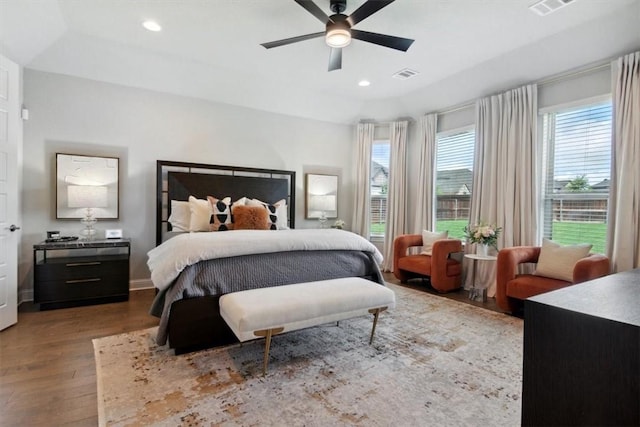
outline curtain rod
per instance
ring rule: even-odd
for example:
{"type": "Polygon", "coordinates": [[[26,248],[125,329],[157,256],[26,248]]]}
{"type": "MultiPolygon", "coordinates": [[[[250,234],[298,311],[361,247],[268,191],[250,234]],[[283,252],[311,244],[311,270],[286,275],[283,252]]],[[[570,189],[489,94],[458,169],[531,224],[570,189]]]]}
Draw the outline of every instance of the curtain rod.
{"type": "MultiPolygon", "coordinates": [[[[555,75],[538,81],[533,83],[539,86],[543,86],[574,77],[579,75],[586,74],[605,68],[610,67],[611,61],[615,58],[611,58],[594,63],[582,68],[576,69],[573,71],[555,75]]],[[[447,114],[468,108],[474,106],[476,101],[475,100],[463,103],[447,109],[434,112],[437,115],[447,114]]]]}
{"type": "Polygon", "coordinates": [[[586,68],[577,69],[573,71],[567,73],[554,76],[547,78],[536,83],[541,86],[542,86],[568,79],[569,78],[584,74],[587,74],[601,69],[610,67],[612,59],[608,60],[602,61],[591,65],[586,68]]]}
{"type": "Polygon", "coordinates": [[[363,124],[367,123],[376,125],[377,126],[390,125],[396,122],[406,121],[410,123],[416,122],[414,121],[416,120],[410,117],[405,117],[403,118],[398,118],[397,120],[393,121],[383,121],[381,122],[373,120],[367,120],[367,119],[358,121],[358,124],[363,124]]]}

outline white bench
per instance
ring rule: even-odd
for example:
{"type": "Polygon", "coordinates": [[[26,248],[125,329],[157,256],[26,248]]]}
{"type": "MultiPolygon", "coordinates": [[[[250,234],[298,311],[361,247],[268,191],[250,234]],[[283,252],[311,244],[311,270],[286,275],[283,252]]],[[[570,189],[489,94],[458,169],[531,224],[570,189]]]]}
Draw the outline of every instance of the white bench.
{"type": "Polygon", "coordinates": [[[373,324],[369,343],[372,344],[379,313],[387,309],[395,307],[395,294],[389,288],[368,280],[356,277],[343,278],[248,290],[223,295],[219,300],[220,314],[240,341],[243,342],[265,336],[265,348],[262,374],[266,374],[272,335],[318,325],[352,318],[370,313],[374,315],[373,324]]]}

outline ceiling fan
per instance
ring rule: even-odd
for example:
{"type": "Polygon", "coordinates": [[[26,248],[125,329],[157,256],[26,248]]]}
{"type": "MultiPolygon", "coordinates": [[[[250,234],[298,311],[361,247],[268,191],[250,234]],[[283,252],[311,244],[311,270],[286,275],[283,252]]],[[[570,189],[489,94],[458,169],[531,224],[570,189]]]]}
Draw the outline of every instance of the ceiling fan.
{"type": "Polygon", "coordinates": [[[334,14],[328,17],[312,0],[293,0],[322,22],[326,27],[325,31],[260,44],[268,49],[319,37],[324,36],[327,44],[331,47],[330,53],[328,71],[341,69],[342,61],[342,48],[350,44],[352,38],[406,52],[415,40],[359,30],[351,28],[386,6],[394,2],[396,0],[368,0],[349,16],[342,14],[346,7],[346,0],[330,0],[330,7],[334,14]]]}

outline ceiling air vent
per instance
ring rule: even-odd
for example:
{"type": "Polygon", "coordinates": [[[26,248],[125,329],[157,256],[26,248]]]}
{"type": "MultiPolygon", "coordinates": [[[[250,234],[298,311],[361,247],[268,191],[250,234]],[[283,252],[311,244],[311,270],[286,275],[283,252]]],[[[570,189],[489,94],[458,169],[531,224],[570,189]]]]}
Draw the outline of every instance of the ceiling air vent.
{"type": "Polygon", "coordinates": [[[528,8],[540,16],[544,16],[561,8],[575,1],[576,0],[542,0],[530,6],[528,8]]]}
{"type": "Polygon", "coordinates": [[[406,68],[395,73],[392,77],[398,79],[405,80],[415,76],[416,75],[420,73],[412,69],[406,68]]]}

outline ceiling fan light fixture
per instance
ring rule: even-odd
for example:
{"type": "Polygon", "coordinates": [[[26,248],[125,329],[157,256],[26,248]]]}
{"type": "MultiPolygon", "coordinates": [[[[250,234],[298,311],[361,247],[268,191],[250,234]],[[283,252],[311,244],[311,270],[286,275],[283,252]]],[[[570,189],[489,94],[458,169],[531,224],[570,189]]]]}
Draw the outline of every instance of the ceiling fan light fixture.
{"type": "MultiPolygon", "coordinates": [[[[346,10],[347,0],[329,0],[330,8],[335,14],[329,16],[312,0],[293,0],[325,25],[325,31],[318,32],[274,41],[260,44],[268,49],[317,38],[324,36],[326,44],[331,48],[330,50],[328,71],[338,70],[342,68],[342,48],[350,45],[351,39],[355,39],[376,45],[406,52],[414,40],[390,35],[358,30],[351,28],[396,0],[366,0],[353,12],[348,16],[342,13],[346,10]]],[[[548,1],[576,1],[574,0],[544,0],[548,1]]],[[[326,4],[327,0],[323,0],[326,4]]]]}
{"type": "Polygon", "coordinates": [[[351,34],[348,29],[340,28],[334,28],[327,31],[325,39],[328,46],[335,48],[341,48],[345,47],[349,45],[351,41],[351,34]]]}

